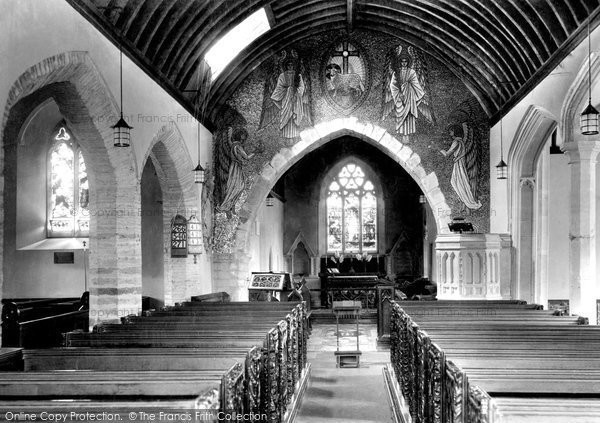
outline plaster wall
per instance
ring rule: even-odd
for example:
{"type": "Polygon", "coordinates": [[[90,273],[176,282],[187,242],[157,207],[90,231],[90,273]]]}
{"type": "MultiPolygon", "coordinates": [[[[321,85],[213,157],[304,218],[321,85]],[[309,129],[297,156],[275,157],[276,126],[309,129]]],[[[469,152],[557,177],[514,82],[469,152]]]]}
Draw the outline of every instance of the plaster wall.
{"type": "MultiPolygon", "coordinates": [[[[17,79],[32,67],[50,57],[72,51],[85,51],[108,88],[114,110],[119,110],[119,50],[88,22],[65,2],[60,0],[34,1],[25,0],[17,2],[3,2],[4,12],[0,18],[0,56],[11,59],[0,62],[0,104],[6,105],[11,88],[17,79]]],[[[212,136],[204,127],[200,127],[202,144],[198,153],[197,132],[198,125],[195,120],[157,84],[124,55],[123,60],[123,109],[125,119],[133,126],[131,150],[135,159],[129,163],[139,186],[143,165],[152,141],[165,125],[176,127],[181,134],[184,149],[191,162],[196,163],[199,155],[204,165],[212,155],[212,136]]],[[[26,252],[7,250],[4,266],[6,273],[1,296],[50,296],[79,295],[82,291],[83,272],[81,264],[82,251],[75,251],[75,265],[62,265],[58,268],[50,263],[51,251],[26,252]],[[57,281],[58,287],[46,282],[57,281]]],[[[204,276],[193,291],[197,293],[211,291],[211,257],[204,254],[198,257],[199,272],[204,276]]],[[[115,123],[118,117],[114,112],[90,116],[93,122],[100,127],[107,127],[115,123]]],[[[18,246],[24,245],[43,235],[38,225],[32,225],[33,229],[18,235],[18,246]]],[[[40,209],[45,212],[45,195],[43,208],[33,207],[18,218],[24,223],[39,218],[40,209]]],[[[114,254],[114,251],[95,251],[101,254],[114,254]]],[[[34,201],[38,202],[41,192],[36,192],[34,201]]],[[[10,229],[11,222],[5,220],[4,227],[10,229]]],[[[192,207],[198,210],[202,206],[198,204],[192,207]]],[[[35,177],[36,170],[27,176],[35,177]]],[[[138,211],[142,205],[138,204],[134,208],[138,211]]],[[[8,114],[5,109],[4,124],[8,114]]]]}
{"type": "MultiPolygon", "coordinates": [[[[573,143],[581,140],[600,142],[600,136],[581,136],[579,129],[579,116],[587,103],[588,44],[586,38],[540,83],[497,123],[490,131],[490,189],[491,203],[490,226],[491,232],[506,233],[514,233],[517,222],[511,222],[511,204],[518,193],[510,192],[519,186],[518,181],[496,179],[495,165],[499,162],[501,141],[503,145],[502,153],[506,162],[508,152],[517,141],[516,134],[521,124],[527,120],[532,109],[539,110],[546,120],[554,121],[558,128],[558,145],[564,147],[565,143],[573,143]],[[502,141],[500,135],[500,128],[502,128],[502,141]]],[[[575,219],[579,219],[579,210],[571,206],[571,167],[568,163],[569,156],[549,156],[547,189],[549,209],[548,214],[549,225],[545,231],[549,242],[547,279],[541,283],[547,283],[547,299],[569,299],[569,283],[574,284],[579,276],[570,274],[571,260],[576,260],[575,269],[579,268],[579,260],[572,257],[570,229],[570,215],[576,212],[575,219]]],[[[600,97],[600,82],[598,78],[598,45],[600,45],[600,28],[596,28],[591,34],[592,58],[592,99],[596,108],[600,97]]],[[[538,250],[534,252],[534,262],[545,259],[538,250]]],[[[598,298],[594,292],[588,291],[581,296],[589,298],[598,298]]],[[[534,146],[546,140],[536,138],[529,141],[534,146]]],[[[595,320],[588,308],[584,313],[591,316],[590,323],[595,320]]],[[[597,207],[595,221],[600,223],[600,215],[597,207]]],[[[596,247],[596,263],[600,258],[600,251],[596,247]]],[[[595,193],[588,193],[597,200],[598,192],[597,188],[595,193]]],[[[577,294],[570,300],[578,303],[577,294]]],[[[596,163],[596,179],[598,182],[598,167],[596,163]]],[[[600,246],[597,235],[595,245],[600,246]]],[[[597,266],[592,271],[597,275],[597,266]]]]}
{"type": "MultiPolygon", "coordinates": [[[[560,122],[562,110],[570,89],[580,76],[581,72],[587,70],[587,38],[573,50],[549,75],[502,118],[502,135],[503,155],[505,162],[511,145],[515,140],[516,132],[531,106],[537,106],[543,108],[559,124],[559,134],[563,131],[563,122],[560,122]]],[[[491,208],[490,219],[490,233],[506,233],[510,231],[509,212],[509,194],[508,185],[510,181],[497,179],[495,166],[500,160],[500,121],[490,128],[489,166],[491,208]]],[[[600,42],[600,26],[591,33],[592,54],[597,53],[600,42]]],[[[566,142],[572,141],[576,138],[583,137],[579,133],[579,113],[574,123],[575,133],[566,134],[566,142]]],[[[592,83],[592,99],[600,99],[600,81],[594,77],[592,83]]],[[[578,110],[582,111],[586,104],[582,101],[578,110]]],[[[562,145],[561,137],[559,135],[559,145],[562,145]]]]}
{"type": "Polygon", "coordinates": [[[63,118],[55,103],[51,101],[39,109],[35,117],[23,131],[17,150],[17,178],[20,182],[15,192],[9,194],[16,197],[16,222],[12,220],[12,216],[7,216],[5,223],[8,227],[15,227],[16,239],[9,254],[12,265],[6,267],[3,298],[34,297],[79,297],[85,289],[85,270],[87,266],[87,255],[84,255],[80,242],[72,238],[58,240],[63,247],[56,246],[53,250],[43,249],[33,250],[28,247],[46,238],[46,185],[39,182],[46,180],[47,172],[48,149],[54,128],[63,118]],[[67,251],[74,252],[74,264],[54,264],[54,251],[67,251]]]}
{"type": "Polygon", "coordinates": [[[548,175],[548,219],[549,223],[548,228],[549,247],[548,252],[548,285],[549,299],[569,299],[569,268],[565,264],[565,258],[569,257],[569,202],[564,200],[569,198],[570,174],[567,155],[549,155],[549,165],[550,171],[548,175]]]}
{"type": "MultiPolygon", "coordinates": [[[[141,207],[142,231],[141,235],[142,263],[142,295],[147,296],[160,301],[164,298],[164,262],[163,251],[164,245],[163,232],[163,208],[162,206],[163,198],[159,179],[151,160],[148,160],[143,170],[141,184],[141,207]]],[[[154,304],[159,306],[165,304],[154,304]]]]}
{"type": "Polygon", "coordinates": [[[260,207],[249,238],[247,254],[249,255],[249,272],[269,272],[267,271],[279,272],[288,271],[283,254],[284,214],[284,203],[277,198],[273,198],[273,206],[267,207],[264,200],[260,207]]]}

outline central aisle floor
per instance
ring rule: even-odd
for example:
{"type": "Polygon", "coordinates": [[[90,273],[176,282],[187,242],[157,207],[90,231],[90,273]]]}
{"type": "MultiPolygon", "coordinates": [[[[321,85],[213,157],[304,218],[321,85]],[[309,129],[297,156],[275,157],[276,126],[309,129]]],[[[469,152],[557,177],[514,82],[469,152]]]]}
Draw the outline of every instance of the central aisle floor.
{"type": "MultiPolygon", "coordinates": [[[[308,358],[312,368],[309,386],[304,395],[295,423],[388,423],[393,421],[390,406],[384,384],[382,369],[385,364],[389,363],[389,348],[378,347],[376,342],[377,330],[375,323],[360,323],[360,334],[361,366],[357,368],[337,368],[334,353],[336,349],[335,323],[315,324],[309,339],[308,350],[308,358]]],[[[344,324],[340,326],[340,331],[343,336],[339,349],[356,350],[355,324],[344,324]]]]}

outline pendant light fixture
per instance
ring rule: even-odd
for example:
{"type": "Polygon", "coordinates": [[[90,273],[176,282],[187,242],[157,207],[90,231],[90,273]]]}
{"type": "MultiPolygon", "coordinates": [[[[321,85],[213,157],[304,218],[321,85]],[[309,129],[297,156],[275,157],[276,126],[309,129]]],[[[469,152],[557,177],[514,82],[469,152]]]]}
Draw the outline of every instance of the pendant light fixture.
{"type": "Polygon", "coordinates": [[[590,18],[588,15],[588,84],[589,94],[588,101],[588,105],[581,114],[580,123],[581,133],[584,135],[595,135],[599,133],[598,128],[598,118],[599,112],[592,106],[591,99],[591,50],[590,27],[590,18]]]}
{"type": "Polygon", "coordinates": [[[205,60],[202,60],[198,65],[196,90],[196,109],[198,153],[198,161],[197,166],[193,169],[194,177],[194,182],[198,184],[203,184],[205,181],[205,170],[201,165],[201,122],[203,121],[206,109],[209,91],[212,79],[212,75],[211,68],[205,60]]]}
{"type": "Polygon", "coordinates": [[[273,207],[274,205],[274,197],[273,197],[270,192],[266,198],[266,206],[269,207],[273,207]]]}
{"type": "Polygon", "coordinates": [[[504,162],[503,157],[503,141],[502,124],[502,120],[500,120],[500,131],[501,153],[501,158],[500,162],[496,165],[497,171],[497,179],[501,180],[503,179],[507,179],[507,171],[508,167],[506,163],[504,162]]]}
{"type": "Polygon", "coordinates": [[[114,144],[115,147],[130,147],[130,130],[134,128],[127,124],[123,117],[123,89],[122,66],[122,48],[120,45],[120,118],[115,125],[112,126],[113,130],[113,134],[114,144]]]}

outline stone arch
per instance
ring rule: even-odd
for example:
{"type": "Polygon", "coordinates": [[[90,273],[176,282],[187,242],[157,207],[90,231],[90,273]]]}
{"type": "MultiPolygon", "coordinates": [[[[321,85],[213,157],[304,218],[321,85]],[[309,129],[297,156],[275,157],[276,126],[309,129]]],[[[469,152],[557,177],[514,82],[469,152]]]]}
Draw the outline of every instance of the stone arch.
{"type": "MultiPolygon", "coordinates": [[[[102,320],[116,320],[125,313],[136,312],[141,307],[140,246],[140,220],[137,207],[139,196],[139,187],[133,150],[114,149],[111,124],[117,119],[119,110],[109,88],[87,52],[70,51],[47,58],[26,70],[14,83],[9,91],[2,122],[2,132],[4,149],[0,149],[0,174],[4,174],[6,164],[14,158],[14,149],[20,129],[28,115],[35,110],[37,105],[51,97],[54,101],[80,143],[88,168],[88,175],[90,183],[90,235],[89,264],[90,326],[102,320]]],[[[5,179],[1,179],[0,189],[6,205],[5,179]]],[[[6,241],[6,228],[0,228],[0,236],[6,241]]],[[[8,252],[3,249],[1,258],[8,252]]]]}
{"type": "MultiPolygon", "coordinates": [[[[564,143],[575,141],[574,137],[580,135],[580,131],[575,129],[577,129],[576,122],[579,122],[579,116],[585,107],[589,92],[588,87],[588,66],[590,67],[592,87],[600,81],[600,58],[598,53],[592,52],[590,56],[590,61],[586,60],[581,65],[579,71],[567,92],[561,109],[560,126],[562,139],[564,143]]],[[[599,104],[593,104],[597,108],[599,104]]]]}
{"type": "Polygon", "coordinates": [[[508,159],[510,191],[509,203],[510,217],[510,231],[516,250],[516,256],[515,277],[511,278],[511,297],[534,302],[540,296],[541,286],[536,286],[535,265],[538,253],[534,244],[535,232],[535,219],[534,210],[536,210],[535,195],[536,185],[535,176],[538,159],[541,151],[557,125],[557,119],[548,111],[541,107],[532,105],[528,109],[517,129],[515,136],[508,153],[508,159]]]}
{"type": "Polygon", "coordinates": [[[436,174],[432,172],[428,174],[422,166],[420,157],[409,146],[402,143],[384,129],[371,123],[360,122],[356,117],[348,117],[321,123],[302,132],[300,140],[290,148],[282,148],[264,167],[254,182],[246,201],[241,208],[240,213],[242,223],[238,228],[236,234],[236,251],[242,251],[246,248],[248,235],[260,205],[270,190],[282,175],[305,155],[332,140],[347,135],[354,136],[376,147],[394,159],[409,173],[424,193],[431,208],[433,210],[438,233],[449,233],[448,224],[450,220],[451,210],[440,188],[436,174]]]}
{"type": "Polygon", "coordinates": [[[157,172],[163,196],[164,279],[164,301],[165,305],[181,302],[200,291],[196,285],[201,280],[199,268],[192,257],[173,259],[170,253],[170,238],[171,220],[176,214],[180,214],[188,218],[194,214],[200,219],[198,205],[200,204],[198,188],[194,181],[192,170],[193,162],[177,125],[172,122],[167,125],[162,126],[153,138],[145,155],[143,164],[151,160],[157,172]]]}
{"type": "Polygon", "coordinates": [[[451,220],[451,211],[441,190],[435,172],[427,173],[421,164],[421,159],[410,147],[402,143],[384,129],[371,123],[360,122],[356,117],[347,117],[321,123],[302,132],[300,139],[295,145],[289,148],[282,148],[262,169],[255,179],[245,202],[241,207],[239,212],[240,222],[236,230],[233,252],[229,254],[213,254],[212,258],[214,286],[218,289],[230,292],[233,300],[242,300],[247,298],[246,288],[249,269],[248,265],[250,257],[246,250],[250,234],[259,209],[270,190],[284,173],[308,153],[337,138],[348,135],[362,140],[376,147],[396,160],[412,177],[424,193],[433,212],[438,233],[449,233],[448,224],[451,220]]]}

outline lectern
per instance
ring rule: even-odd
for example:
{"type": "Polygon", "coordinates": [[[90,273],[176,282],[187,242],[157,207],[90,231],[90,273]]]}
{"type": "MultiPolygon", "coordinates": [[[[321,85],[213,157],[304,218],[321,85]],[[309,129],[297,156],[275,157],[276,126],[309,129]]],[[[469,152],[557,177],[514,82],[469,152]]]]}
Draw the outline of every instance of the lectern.
{"type": "Polygon", "coordinates": [[[336,359],[336,367],[359,367],[361,353],[359,347],[359,322],[361,306],[361,301],[333,301],[332,305],[332,309],[336,317],[336,326],[337,348],[335,353],[336,359]],[[356,350],[350,350],[340,351],[340,345],[339,318],[355,318],[356,322],[356,350]]]}

